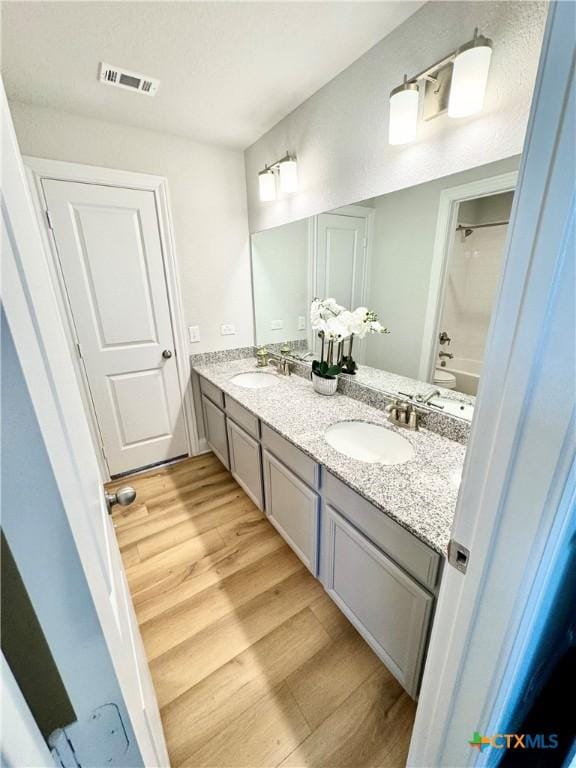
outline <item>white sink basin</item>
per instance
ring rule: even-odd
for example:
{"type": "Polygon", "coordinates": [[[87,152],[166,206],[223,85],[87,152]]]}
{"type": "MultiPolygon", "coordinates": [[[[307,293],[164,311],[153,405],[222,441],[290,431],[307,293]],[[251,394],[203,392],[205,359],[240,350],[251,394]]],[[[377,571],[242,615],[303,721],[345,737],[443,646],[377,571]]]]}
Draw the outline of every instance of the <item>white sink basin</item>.
{"type": "Polygon", "coordinates": [[[474,405],[457,400],[441,397],[433,397],[430,402],[432,406],[436,405],[441,406],[442,412],[468,420],[472,420],[474,409],[474,405]]]}
{"type": "Polygon", "coordinates": [[[231,382],[239,386],[252,389],[257,389],[270,387],[278,383],[278,379],[277,375],[265,372],[244,372],[236,375],[230,379],[231,382]]]}
{"type": "Polygon", "coordinates": [[[352,458],[369,463],[379,463],[387,465],[393,465],[403,463],[413,458],[415,452],[410,442],[400,435],[385,427],[371,423],[355,421],[348,421],[334,424],[327,429],[324,436],[329,445],[339,452],[352,458]]]}

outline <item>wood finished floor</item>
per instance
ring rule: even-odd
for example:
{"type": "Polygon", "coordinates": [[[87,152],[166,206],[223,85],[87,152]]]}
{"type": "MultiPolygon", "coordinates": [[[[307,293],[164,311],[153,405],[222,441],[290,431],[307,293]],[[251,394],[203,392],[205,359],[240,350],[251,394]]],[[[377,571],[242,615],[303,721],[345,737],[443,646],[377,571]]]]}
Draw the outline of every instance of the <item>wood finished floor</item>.
{"type": "MultiPolygon", "coordinates": [[[[310,766],[321,768],[404,767],[415,713],[415,705],[325,593],[322,588],[212,453],[165,468],[129,478],[138,495],[134,505],[114,512],[114,523],[159,702],[172,766],[268,768],[274,766],[310,766]]],[[[127,483],[127,478],[109,485],[113,489],[127,483]]]]}

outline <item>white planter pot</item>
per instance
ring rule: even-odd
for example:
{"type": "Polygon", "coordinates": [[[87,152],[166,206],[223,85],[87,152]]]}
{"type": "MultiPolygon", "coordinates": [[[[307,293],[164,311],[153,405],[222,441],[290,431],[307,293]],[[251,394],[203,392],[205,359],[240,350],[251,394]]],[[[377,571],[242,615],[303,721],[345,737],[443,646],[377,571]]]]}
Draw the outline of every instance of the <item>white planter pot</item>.
{"type": "Polygon", "coordinates": [[[338,382],[337,377],[330,379],[323,378],[312,372],[312,377],[313,387],[316,392],[323,395],[332,395],[336,393],[338,382]]]}

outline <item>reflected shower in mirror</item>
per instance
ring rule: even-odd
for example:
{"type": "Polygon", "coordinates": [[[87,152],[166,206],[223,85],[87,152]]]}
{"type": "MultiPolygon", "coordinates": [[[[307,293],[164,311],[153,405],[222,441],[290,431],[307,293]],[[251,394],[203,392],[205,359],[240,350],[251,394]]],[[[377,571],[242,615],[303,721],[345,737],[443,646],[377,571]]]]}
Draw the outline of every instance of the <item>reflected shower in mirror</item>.
{"type": "Polygon", "coordinates": [[[488,330],[500,275],[513,196],[511,192],[464,201],[458,207],[456,228],[445,277],[438,335],[438,353],[432,380],[437,384],[471,395],[476,395],[488,330]]]}
{"type": "Polygon", "coordinates": [[[350,310],[362,305],[374,312],[391,333],[373,335],[354,343],[354,357],[359,366],[355,381],[394,393],[411,386],[410,392],[427,392],[438,386],[446,396],[471,401],[477,390],[491,314],[502,269],[506,236],[519,162],[518,156],[370,199],[252,235],[253,280],[257,345],[294,350],[298,357],[318,351],[318,342],[310,328],[309,310],[313,297],[332,298],[350,310]]]}

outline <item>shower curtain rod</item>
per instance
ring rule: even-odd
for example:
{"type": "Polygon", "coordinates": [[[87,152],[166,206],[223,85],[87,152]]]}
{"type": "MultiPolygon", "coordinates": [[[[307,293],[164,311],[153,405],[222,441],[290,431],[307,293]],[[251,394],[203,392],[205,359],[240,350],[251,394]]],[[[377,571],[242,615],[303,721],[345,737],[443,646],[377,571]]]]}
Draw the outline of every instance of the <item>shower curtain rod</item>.
{"type": "Polygon", "coordinates": [[[472,230],[482,228],[500,226],[508,225],[510,221],[499,221],[497,222],[493,222],[476,225],[464,225],[460,224],[456,226],[456,231],[468,230],[472,230]]]}

